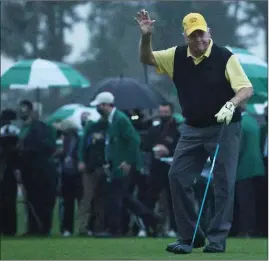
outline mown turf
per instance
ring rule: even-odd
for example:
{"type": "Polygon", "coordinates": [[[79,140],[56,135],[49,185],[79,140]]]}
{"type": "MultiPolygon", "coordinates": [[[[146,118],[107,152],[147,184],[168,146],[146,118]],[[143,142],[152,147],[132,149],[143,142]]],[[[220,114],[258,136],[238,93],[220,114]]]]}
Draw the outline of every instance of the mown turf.
{"type": "MultiPolygon", "coordinates": [[[[78,238],[80,237],[63,238],[55,235],[59,235],[58,203],[54,210],[54,219],[52,231],[54,237],[45,239],[37,238],[23,238],[19,237],[13,238],[1,238],[0,246],[1,260],[70,260],[74,259],[81,260],[100,260],[104,259],[117,260],[121,259],[130,260],[134,259],[147,260],[157,259],[160,260],[202,260],[206,259],[217,260],[268,260],[267,255],[267,239],[229,239],[227,245],[227,251],[223,254],[206,254],[202,253],[202,249],[194,250],[192,254],[188,255],[176,255],[165,252],[164,249],[168,243],[172,242],[174,239],[155,239],[151,238],[145,239],[132,238],[112,239],[78,238]]],[[[18,202],[18,234],[25,232],[25,220],[24,205],[18,202]]],[[[76,214],[75,231],[77,231],[77,216],[76,214]]]]}
{"type": "Polygon", "coordinates": [[[267,255],[267,239],[228,239],[227,252],[220,254],[206,254],[202,253],[202,249],[194,250],[192,254],[186,255],[176,255],[165,252],[164,249],[167,243],[172,241],[168,239],[139,239],[135,238],[109,239],[79,238],[75,237],[69,238],[64,238],[54,237],[52,238],[42,239],[38,238],[34,239],[28,238],[1,238],[1,259],[10,260],[69,260],[73,259],[82,260],[92,259],[96,260],[109,259],[115,260],[120,259],[130,260],[131,259],[150,260],[154,259],[165,260],[175,259],[180,260],[202,260],[206,259],[217,260],[268,260],[267,255]]]}

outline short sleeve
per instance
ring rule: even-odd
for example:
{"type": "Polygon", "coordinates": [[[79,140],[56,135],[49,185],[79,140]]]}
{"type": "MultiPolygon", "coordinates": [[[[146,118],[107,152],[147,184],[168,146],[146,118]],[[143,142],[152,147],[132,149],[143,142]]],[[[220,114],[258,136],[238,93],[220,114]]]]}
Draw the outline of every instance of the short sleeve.
{"type": "Polygon", "coordinates": [[[226,66],[226,71],[227,79],[230,81],[232,89],[236,92],[238,92],[240,89],[248,87],[252,87],[252,85],[246,74],[243,69],[239,61],[235,55],[232,55],[229,59],[226,66]]]}
{"type": "Polygon", "coordinates": [[[154,51],[153,54],[157,64],[157,66],[156,70],[158,74],[168,74],[170,78],[173,78],[174,64],[174,59],[176,47],[171,47],[173,48],[165,49],[167,50],[154,51]]]}

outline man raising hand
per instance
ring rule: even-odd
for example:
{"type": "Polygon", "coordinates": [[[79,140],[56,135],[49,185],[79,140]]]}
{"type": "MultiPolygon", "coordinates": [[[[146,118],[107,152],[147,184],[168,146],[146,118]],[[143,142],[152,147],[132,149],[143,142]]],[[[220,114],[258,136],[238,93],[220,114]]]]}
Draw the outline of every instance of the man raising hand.
{"type": "MultiPolygon", "coordinates": [[[[214,171],[215,214],[210,222],[207,233],[209,244],[204,248],[204,252],[216,253],[225,251],[227,237],[230,229],[233,216],[234,190],[239,149],[241,113],[239,107],[251,97],[253,90],[252,86],[235,55],[225,48],[215,44],[211,38],[210,30],[203,16],[198,13],[190,13],[183,18],[182,24],[185,46],[175,46],[165,50],[153,51],[151,38],[155,21],[151,20],[147,11],[141,9],[136,18],[141,31],[140,50],[140,59],[142,63],[154,66],[159,74],[167,74],[173,80],[178,92],[178,97],[185,120],[181,127],[180,136],[169,173],[169,180],[176,222],[181,239],[167,246],[166,250],[178,254],[185,253],[186,246],[191,244],[197,218],[194,208],[194,198],[192,186],[195,177],[199,176],[208,157],[212,158],[217,145],[223,123],[227,125],[224,129],[220,143],[220,148],[214,171]]],[[[197,248],[205,246],[205,233],[199,227],[193,248],[197,248]]]]}

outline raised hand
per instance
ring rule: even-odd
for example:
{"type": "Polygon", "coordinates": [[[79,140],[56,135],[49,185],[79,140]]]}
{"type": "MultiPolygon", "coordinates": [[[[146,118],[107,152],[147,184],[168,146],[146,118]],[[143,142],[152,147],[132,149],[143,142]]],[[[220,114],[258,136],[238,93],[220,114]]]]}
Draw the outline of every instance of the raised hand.
{"type": "Polygon", "coordinates": [[[142,35],[147,35],[152,33],[153,29],[153,25],[155,22],[155,20],[151,20],[148,13],[145,9],[144,9],[139,12],[138,12],[136,17],[135,18],[135,19],[137,22],[139,24],[142,35]]]}

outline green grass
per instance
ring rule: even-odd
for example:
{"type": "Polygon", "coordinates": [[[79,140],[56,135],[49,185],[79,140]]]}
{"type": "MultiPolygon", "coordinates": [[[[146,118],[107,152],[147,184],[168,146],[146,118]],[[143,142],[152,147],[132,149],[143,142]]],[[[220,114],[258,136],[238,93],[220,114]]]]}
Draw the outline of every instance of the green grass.
{"type": "Polygon", "coordinates": [[[181,259],[184,260],[201,260],[205,259],[218,260],[267,260],[267,240],[263,239],[228,239],[227,252],[220,254],[208,254],[202,253],[202,249],[194,250],[192,254],[186,255],[176,255],[165,252],[164,249],[167,243],[172,241],[168,239],[138,239],[134,238],[110,239],[78,238],[63,238],[55,237],[43,239],[2,238],[1,243],[1,259],[10,260],[68,260],[72,259],[83,260],[87,260],[92,259],[97,260],[108,259],[115,260],[120,259],[127,260],[131,259],[150,260],[154,259],[165,260],[181,259]]]}
{"type": "MultiPolygon", "coordinates": [[[[155,239],[151,238],[145,239],[132,238],[112,239],[81,238],[77,237],[63,238],[58,236],[59,232],[58,205],[56,206],[54,214],[54,219],[52,232],[54,236],[51,238],[41,239],[43,238],[23,238],[19,237],[13,238],[1,238],[0,246],[1,250],[1,259],[8,260],[86,260],[98,260],[107,259],[116,260],[123,259],[128,260],[132,259],[149,260],[155,259],[164,260],[201,260],[205,259],[218,260],[267,260],[267,239],[228,239],[226,253],[218,254],[208,254],[202,253],[202,249],[194,250],[192,254],[188,255],[176,255],[165,252],[164,249],[168,243],[172,242],[172,239],[155,239]]],[[[24,213],[24,205],[18,202],[18,234],[25,232],[24,213]]]]}

